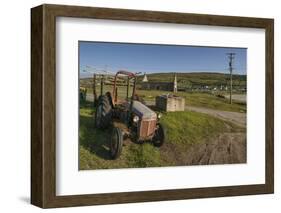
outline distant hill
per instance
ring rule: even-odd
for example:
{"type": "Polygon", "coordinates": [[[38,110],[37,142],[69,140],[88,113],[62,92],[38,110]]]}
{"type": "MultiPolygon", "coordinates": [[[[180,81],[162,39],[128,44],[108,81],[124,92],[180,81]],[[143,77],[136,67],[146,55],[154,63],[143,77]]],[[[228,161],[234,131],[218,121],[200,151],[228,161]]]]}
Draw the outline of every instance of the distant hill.
{"type": "MultiPolygon", "coordinates": [[[[229,84],[230,77],[229,74],[221,73],[199,72],[195,72],[193,73],[177,73],[177,77],[178,87],[185,88],[200,86],[205,86],[218,87],[222,85],[224,86],[229,84]]],[[[148,82],[173,82],[174,78],[174,73],[153,73],[151,74],[146,74],[148,79],[148,82]]],[[[235,74],[237,75],[233,75],[233,86],[239,87],[243,88],[244,86],[246,89],[246,84],[247,76],[245,75],[239,75],[235,74]]],[[[92,78],[82,78],[84,79],[80,79],[80,85],[86,87],[92,87],[92,78]]],[[[140,75],[137,79],[137,83],[139,84],[141,83],[144,76],[145,75],[140,75]]]]}
{"type": "MultiPolygon", "coordinates": [[[[229,74],[220,73],[200,72],[196,72],[192,73],[177,73],[177,78],[178,86],[188,87],[191,86],[201,85],[216,86],[225,85],[229,84],[230,76],[229,74]]],[[[154,73],[152,74],[147,74],[148,81],[151,82],[172,82],[174,79],[174,73],[154,73]]],[[[232,76],[233,80],[233,85],[242,87],[246,86],[246,75],[234,75],[232,76]]],[[[139,83],[143,80],[143,75],[138,77],[138,81],[139,83]]]]}

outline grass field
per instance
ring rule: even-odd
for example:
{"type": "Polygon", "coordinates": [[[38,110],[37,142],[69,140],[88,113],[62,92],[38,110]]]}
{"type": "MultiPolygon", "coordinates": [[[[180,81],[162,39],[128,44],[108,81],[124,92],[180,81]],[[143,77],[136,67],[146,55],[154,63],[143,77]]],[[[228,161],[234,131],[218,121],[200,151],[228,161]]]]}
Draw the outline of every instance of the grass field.
{"type": "MultiPolygon", "coordinates": [[[[220,97],[215,94],[210,93],[206,92],[181,92],[181,91],[174,94],[176,95],[184,97],[185,99],[186,106],[192,106],[208,108],[227,111],[240,112],[246,112],[246,107],[247,109],[246,103],[239,102],[233,101],[233,104],[229,104],[229,99],[220,97]]],[[[157,90],[149,90],[151,91],[143,90],[137,90],[137,94],[145,100],[148,101],[155,101],[155,97],[159,95],[168,94],[168,93],[173,94],[172,92],[157,90]]],[[[118,91],[118,97],[122,99],[122,98],[126,97],[126,91],[124,87],[122,88],[120,87],[118,91]]],[[[104,92],[110,91],[111,93],[111,87],[105,87],[104,92]]],[[[87,92],[88,94],[92,94],[92,90],[90,87],[87,92]]],[[[98,89],[97,94],[100,94],[100,91],[98,89]]],[[[130,91],[129,95],[130,93],[131,95],[131,89],[130,91]]]]}
{"type": "Polygon", "coordinates": [[[167,142],[160,148],[155,148],[151,143],[137,144],[130,141],[124,141],[124,144],[121,156],[116,160],[111,160],[109,153],[109,140],[110,130],[99,130],[94,127],[94,109],[91,102],[86,102],[80,105],[80,117],[79,140],[79,153],[80,157],[79,166],[80,170],[95,169],[124,168],[131,168],[150,167],[183,165],[174,157],[180,155],[188,149],[192,145],[204,142],[208,139],[214,138],[223,132],[242,132],[246,130],[231,123],[212,117],[208,115],[194,112],[182,112],[164,113],[161,119],[161,122],[166,130],[167,142]]]}
{"type": "MultiPolygon", "coordinates": [[[[224,133],[224,137],[230,134],[240,134],[245,135],[246,131],[245,127],[239,127],[227,120],[223,120],[210,115],[191,111],[163,113],[161,121],[166,131],[166,142],[162,147],[158,148],[149,143],[137,144],[129,140],[125,140],[121,156],[115,160],[110,160],[109,149],[109,142],[111,131],[110,129],[104,130],[99,130],[94,127],[94,120],[93,115],[95,110],[91,102],[88,101],[80,105],[79,151],[80,157],[79,166],[80,170],[95,169],[132,168],[186,165],[185,159],[192,153],[187,154],[192,147],[214,141],[224,133]]],[[[236,102],[229,104],[229,100],[218,95],[218,93],[206,92],[184,92],[180,91],[175,94],[185,98],[186,108],[187,106],[206,108],[224,111],[239,112],[246,113],[246,103],[236,102]]],[[[228,76],[224,74],[197,73],[179,73],[177,76],[179,85],[189,86],[193,84],[212,85],[225,84],[228,80],[228,76]]],[[[173,92],[154,90],[137,90],[137,94],[149,104],[154,102],[156,96],[173,92]]],[[[152,74],[148,76],[150,81],[162,81],[167,82],[171,81],[174,76],[171,72],[166,74],[152,74]]],[[[246,84],[246,76],[233,75],[234,84],[242,86],[246,84]]],[[[92,96],[91,79],[80,79],[80,85],[88,88],[87,93],[92,96]]],[[[118,87],[118,97],[121,99],[126,96],[126,87],[118,87]]],[[[112,87],[108,86],[104,86],[104,93],[108,91],[112,92],[112,87]]],[[[97,93],[100,94],[99,87],[97,93]]],[[[227,143],[229,138],[225,138],[227,143]]]]}
{"type": "MultiPolygon", "coordinates": [[[[234,102],[231,106],[228,99],[221,96],[217,96],[219,92],[182,92],[180,91],[175,94],[186,98],[185,102],[187,106],[191,106],[208,108],[227,111],[240,112],[246,112],[246,103],[234,102]]],[[[229,75],[221,73],[177,73],[178,86],[187,87],[194,84],[197,85],[226,85],[229,80],[229,75]]],[[[154,101],[156,96],[169,93],[173,93],[168,91],[150,90],[143,90],[137,89],[136,93],[145,100],[150,101],[154,101]]],[[[155,73],[153,74],[147,74],[149,81],[154,82],[169,82],[173,81],[174,73],[155,73]]],[[[246,75],[233,75],[233,84],[236,85],[242,86],[242,87],[246,85],[246,75]]],[[[80,85],[88,88],[88,93],[92,93],[92,79],[80,79],[80,85]]],[[[118,96],[122,98],[126,96],[126,87],[118,87],[118,96]]],[[[104,86],[104,92],[108,91],[112,92],[112,87],[108,86],[104,86]]],[[[138,86],[144,76],[138,76],[138,86]]],[[[97,94],[100,94],[99,87],[97,87],[97,94]]],[[[226,95],[225,91],[219,93],[226,95]]]]}
{"type": "MultiPolygon", "coordinates": [[[[185,104],[188,106],[192,106],[208,108],[227,111],[240,112],[246,112],[246,103],[236,102],[234,100],[233,104],[229,104],[229,100],[225,98],[219,97],[215,94],[204,92],[177,92],[176,95],[181,96],[185,98],[185,104]]],[[[149,92],[145,90],[138,90],[137,93],[146,100],[154,101],[156,96],[164,94],[165,94],[169,93],[165,91],[154,90],[150,90],[149,92]]]]}

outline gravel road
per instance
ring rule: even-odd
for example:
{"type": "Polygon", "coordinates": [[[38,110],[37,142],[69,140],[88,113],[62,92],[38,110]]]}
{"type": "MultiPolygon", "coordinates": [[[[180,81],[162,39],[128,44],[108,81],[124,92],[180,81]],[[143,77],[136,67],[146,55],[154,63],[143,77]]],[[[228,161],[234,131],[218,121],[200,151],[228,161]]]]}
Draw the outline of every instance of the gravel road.
{"type": "Polygon", "coordinates": [[[227,111],[216,110],[208,108],[197,107],[191,106],[187,106],[186,105],[185,110],[198,112],[207,114],[218,118],[227,121],[229,121],[237,125],[242,127],[246,127],[246,113],[233,112],[227,111]]]}

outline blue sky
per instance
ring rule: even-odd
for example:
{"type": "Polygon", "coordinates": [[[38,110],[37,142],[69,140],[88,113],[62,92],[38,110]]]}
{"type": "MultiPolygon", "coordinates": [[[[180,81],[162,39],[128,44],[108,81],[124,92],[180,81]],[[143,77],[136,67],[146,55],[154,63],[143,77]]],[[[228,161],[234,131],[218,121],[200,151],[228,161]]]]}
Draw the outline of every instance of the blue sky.
{"type": "Polygon", "coordinates": [[[234,73],[239,74],[246,74],[247,48],[224,48],[174,45],[140,44],[118,43],[94,42],[89,42],[79,41],[79,55],[80,65],[79,63],[81,77],[87,75],[83,70],[93,71],[88,66],[98,69],[105,69],[114,72],[118,70],[123,69],[135,72],[144,72],[148,73],[161,72],[217,72],[228,73],[228,61],[226,53],[232,52],[236,53],[234,63],[234,73]]]}

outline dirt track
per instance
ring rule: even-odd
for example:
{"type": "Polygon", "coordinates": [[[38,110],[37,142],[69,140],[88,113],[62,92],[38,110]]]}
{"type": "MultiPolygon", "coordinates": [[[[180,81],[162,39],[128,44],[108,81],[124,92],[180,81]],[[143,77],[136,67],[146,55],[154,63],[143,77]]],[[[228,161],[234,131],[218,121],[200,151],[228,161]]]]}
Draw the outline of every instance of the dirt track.
{"type": "Polygon", "coordinates": [[[192,146],[189,150],[186,157],[186,165],[193,165],[197,164],[201,165],[212,164],[221,164],[242,163],[246,163],[246,133],[222,133],[218,138],[207,143],[200,144],[192,146]]]}
{"type": "Polygon", "coordinates": [[[185,110],[198,112],[207,114],[218,118],[227,121],[229,121],[239,126],[244,127],[246,126],[246,113],[233,112],[227,111],[216,110],[208,108],[204,108],[191,106],[187,106],[186,105],[185,110]]]}
{"type": "MultiPolygon", "coordinates": [[[[186,160],[185,164],[192,165],[221,164],[242,163],[246,163],[246,133],[244,130],[243,132],[233,133],[221,133],[218,137],[214,138],[206,139],[205,143],[193,145],[188,149],[184,158],[186,160]]],[[[246,113],[242,113],[225,111],[213,110],[214,109],[195,107],[187,106],[186,110],[194,111],[207,114],[218,118],[227,121],[231,122],[241,127],[246,128],[246,113]]]]}

